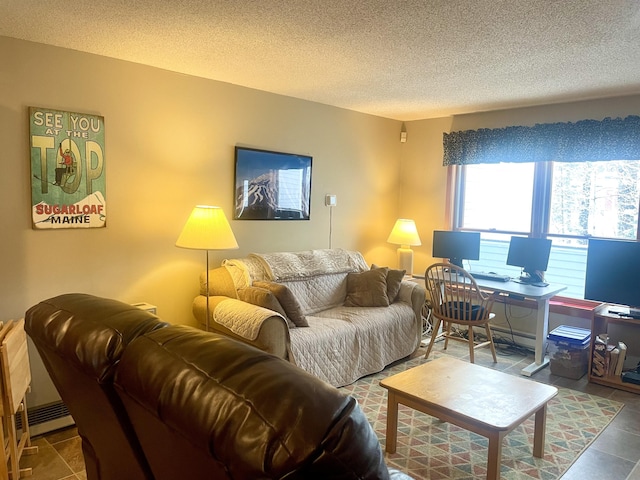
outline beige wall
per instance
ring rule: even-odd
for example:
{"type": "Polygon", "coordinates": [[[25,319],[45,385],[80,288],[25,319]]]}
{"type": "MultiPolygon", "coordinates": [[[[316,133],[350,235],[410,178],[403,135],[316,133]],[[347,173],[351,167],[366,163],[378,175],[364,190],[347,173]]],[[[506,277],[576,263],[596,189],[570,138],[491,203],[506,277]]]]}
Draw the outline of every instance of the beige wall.
{"type": "Polygon", "coordinates": [[[395,246],[385,243],[396,217],[415,218],[423,244],[415,249],[415,272],[422,272],[431,261],[431,237],[434,229],[445,228],[446,170],[442,165],[442,132],[639,114],[640,96],[545,106],[407,122],[408,142],[399,143],[400,122],[88,54],[0,37],[0,142],[2,146],[4,174],[0,176],[0,217],[3,224],[0,279],[2,318],[20,317],[26,308],[44,298],[67,292],[86,292],[130,302],[143,301],[158,305],[160,316],[169,322],[193,324],[190,302],[197,291],[197,277],[204,265],[204,252],[178,249],[173,245],[192,207],[200,203],[217,204],[232,216],[233,146],[239,145],[313,155],[311,220],[302,222],[230,221],[241,248],[236,251],[211,253],[212,266],[227,257],[259,252],[329,247],[330,208],[324,206],[324,194],[337,194],[338,206],[333,209],[332,247],[362,250],[368,262],[395,266],[395,246]],[[108,225],[105,229],[32,231],[30,213],[30,178],[27,107],[34,106],[102,115],[105,119],[108,225]]]}
{"type": "Polygon", "coordinates": [[[0,217],[3,221],[0,281],[2,319],[23,316],[25,309],[43,299],[66,292],[85,292],[132,302],[144,301],[157,305],[159,315],[169,322],[194,324],[190,304],[197,291],[197,276],[204,268],[205,252],[175,248],[175,240],[195,204],[219,204],[232,219],[234,145],[313,155],[311,221],[230,221],[241,249],[227,252],[211,252],[211,265],[218,265],[222,258],[250,253],[329,247],[330,209],[324,206],[324,194],[337,194],[338,205],[333,210],[332,246],[363,251],[368,262],[395,264],[395,247],[385,241],[396,217],[399,201],[400,122],[390,120],[103,57],[0,37],[0,141],[4,172],[0,177],[0,217]],[[101,115],[105,117],[107,226],[103,229],[32,230],[30,213],[30,174],[28,139],[28,106],[101,115]]]}

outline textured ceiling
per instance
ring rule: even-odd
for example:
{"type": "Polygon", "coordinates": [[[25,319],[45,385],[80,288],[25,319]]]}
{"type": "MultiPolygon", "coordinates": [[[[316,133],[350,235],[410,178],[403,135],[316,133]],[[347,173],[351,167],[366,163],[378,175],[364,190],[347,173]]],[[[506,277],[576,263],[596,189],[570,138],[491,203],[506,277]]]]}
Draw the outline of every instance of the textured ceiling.
{"type": "Polygon", "coordinates": [[[0,0],[0,35],[33,41],[83,51],[400,120],[411,120],[498,109],[640,93],[640,1],[632,0],[163,0],[0,0]]]}

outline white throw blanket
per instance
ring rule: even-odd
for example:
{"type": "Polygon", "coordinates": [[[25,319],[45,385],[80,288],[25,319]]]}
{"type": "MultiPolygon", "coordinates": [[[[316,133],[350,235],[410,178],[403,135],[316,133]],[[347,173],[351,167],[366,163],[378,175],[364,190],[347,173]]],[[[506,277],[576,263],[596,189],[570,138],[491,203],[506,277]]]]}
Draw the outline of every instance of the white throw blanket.
{"type": "Polygon", "coordinates": [[[340,249],[322,249],[297,252],[281,252],[262,254],[250,254],[249,256],[261,261],[271,281],[280,282],[305,278],[333,273],[357,272],[368,270],[368,266],[361,254],[357,252],[340,249]]]}
{"type": "Polygon", "coordinates": [[[272,316],[282,316],[279,314],[267,309],[255,306],[234,299],[222,300],[216,307],[213,316],[214,321],[224,326],[236,334],[251,340],[255,340],[264,321],[272,316]]]}

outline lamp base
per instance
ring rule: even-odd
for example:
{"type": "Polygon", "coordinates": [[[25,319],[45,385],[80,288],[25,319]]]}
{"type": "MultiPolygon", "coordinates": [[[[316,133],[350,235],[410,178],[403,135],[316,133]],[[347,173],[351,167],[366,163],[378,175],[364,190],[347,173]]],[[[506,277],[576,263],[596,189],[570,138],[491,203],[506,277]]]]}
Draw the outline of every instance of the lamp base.
{"type": "Polygon", "coordinates": [[[412,277],[413,275],[413,252],[411,248],[402,246],[397,249],[398,267],[401,270],[405,270],[406,275],[412,277]]]}

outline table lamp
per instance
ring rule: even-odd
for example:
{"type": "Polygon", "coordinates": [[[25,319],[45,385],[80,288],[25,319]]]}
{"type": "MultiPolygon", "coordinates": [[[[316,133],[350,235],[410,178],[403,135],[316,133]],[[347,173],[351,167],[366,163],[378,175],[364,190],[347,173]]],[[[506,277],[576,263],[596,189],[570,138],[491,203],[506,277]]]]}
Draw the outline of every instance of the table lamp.
{"type": "Polygon", "coordinates": [[[386,242],[401,245],[397,250],[398,266],[400,270],[405,270],[407,275],[412,276],[413,270],[413,252],[410,246],[418,246],[422,244],[418,234],[416,226],[414,221],[410,219],[398,219],[395,224],[386,242]]]}
{"type": "Polygon", "coordinates": [[[209,331],[209,321],[210,317],[209,306],[209,250],[218,250],[235,249],[239,248],[236,240],[229,223],[222,209],[216,206],[211,206],[199,205],[193,209],[176,242],[176,246],[182,248],[202,250],[206,250],[206,331],[209,331]]]}

